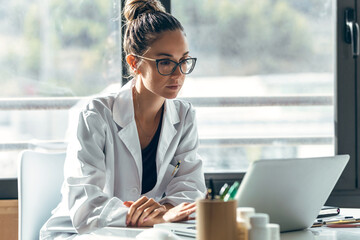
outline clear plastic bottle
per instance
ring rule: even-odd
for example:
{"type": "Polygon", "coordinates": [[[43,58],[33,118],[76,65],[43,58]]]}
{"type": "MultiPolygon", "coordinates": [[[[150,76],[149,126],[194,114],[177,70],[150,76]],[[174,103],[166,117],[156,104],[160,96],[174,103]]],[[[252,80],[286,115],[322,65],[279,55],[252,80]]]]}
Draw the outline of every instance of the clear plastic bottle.
{"type": "Polygon", "coordinates": [[[270,240],[270,231],[268,227],[269,222],[269,218],[268,214],[262,213],[256,213],[250,216],[250,222],[251,228],[249,232],[249,240],[270,240]]]}
{"type": "Polygon", "coordinates": [[[250,229],[250,216],[254,214],[255,214],[255,209],[250,207],[238,207],[237,210],[237,218],[240,218],[244,220],[247,226],[248,230],[250,229]]]}
{"type": "Polygon", "coordinates": [[[246,207],[238,207],[237,210],[237,237],[238,235],[237,240],[248,240],[248,235],[250,227],[250,222],[249,217],[256,212],[254,208],[246,207]]]}
{"type": "Polygon", "coordinates": [[[248,232],[249,230],[247,225],[243,218],[237,218],[237,240],[248,240],[248,232]]]}

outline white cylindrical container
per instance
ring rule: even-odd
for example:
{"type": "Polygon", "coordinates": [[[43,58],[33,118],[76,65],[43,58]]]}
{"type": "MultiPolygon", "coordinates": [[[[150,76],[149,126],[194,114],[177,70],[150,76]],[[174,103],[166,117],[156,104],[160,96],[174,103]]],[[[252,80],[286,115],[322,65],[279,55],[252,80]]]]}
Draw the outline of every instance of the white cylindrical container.
{"type": "Polygon", "coordinates": [[[251,228],[249,232],[249,240],[270,240],[270,232],[268,226],[269,221],[269,217],[268,214],[260,213],[256,213],[251,216],[250,217],[250,222],[251,228]]]}
{"type": "Polygon", "coordinates": [[[271,223],[269,223],[268,226],[270,233],[270,240],[280,240],[280,228],[279,224],[271,223]]]}

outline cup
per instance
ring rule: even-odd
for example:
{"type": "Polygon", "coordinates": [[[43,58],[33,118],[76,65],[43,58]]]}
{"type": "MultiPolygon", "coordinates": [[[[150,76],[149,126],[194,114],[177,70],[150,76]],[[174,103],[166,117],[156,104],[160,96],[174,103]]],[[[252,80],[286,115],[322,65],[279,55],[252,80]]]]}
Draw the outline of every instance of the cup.
{"type": "Polygon", "coordinates": [[[226,201],[218,200],[198,199],[196,202],[197,209],[196,212],[196,218],[197,240],[217,240],[221,239],[225,240],[237,240],[237,228],[236,213],[237,201],[235,200],[226,201]]]}

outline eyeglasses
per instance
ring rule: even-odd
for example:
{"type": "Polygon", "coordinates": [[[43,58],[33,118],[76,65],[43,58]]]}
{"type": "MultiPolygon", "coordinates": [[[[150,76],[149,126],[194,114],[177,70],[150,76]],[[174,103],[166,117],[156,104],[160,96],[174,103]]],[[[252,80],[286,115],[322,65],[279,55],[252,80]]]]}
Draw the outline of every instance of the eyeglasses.
{"type": "Polygon", "coordinates": [[[180,70],[182,74],[190,74],[193,70],[195,66],[197,58],[188,58],[183,60],[179,62],[176,62],[172,60],[168,59],[154,59],[136,55],[133,55],[142,59],[143,59],[151,61],[156,62],[156,66],[159,74],[166,76],[171,75],[176,69],[179,65],[180,70]]]}

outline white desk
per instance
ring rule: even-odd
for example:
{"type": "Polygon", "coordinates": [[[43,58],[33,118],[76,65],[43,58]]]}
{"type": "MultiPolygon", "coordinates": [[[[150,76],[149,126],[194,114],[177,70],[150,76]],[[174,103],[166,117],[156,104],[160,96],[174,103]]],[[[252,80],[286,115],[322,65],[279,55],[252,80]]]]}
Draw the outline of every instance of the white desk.
{"type": "MultiPolygon", "coordinates": [[[[290,232],[281,234],[281,240],[360,240],[360,228],[334,228],[321,227],[315,228],[308,229],[301,231],[290,232]]],[[[85,235],[77,237],[76,240],[90,240],[94,239],[109,240],[128,240],[135,239],[137,234],[144,230],[144,228],[105,228],[97,231],[89,235],[85,235]]],[[[341,216],[352,216],[356,218],[360,218],[360,209],[341,209],[341,216]]],[[[183,240],[194,240],[194,238],[188,238],[184,237],[183,240]]]]}

